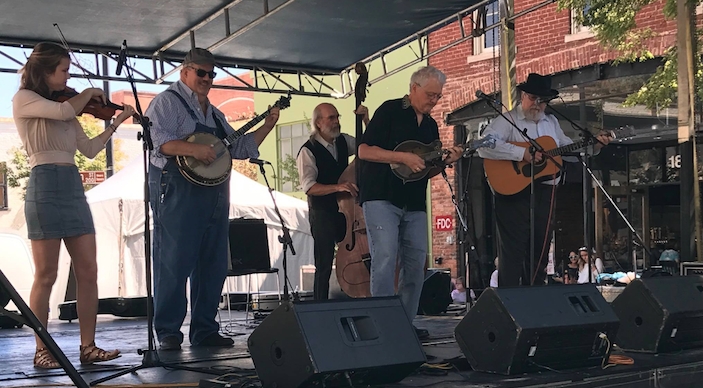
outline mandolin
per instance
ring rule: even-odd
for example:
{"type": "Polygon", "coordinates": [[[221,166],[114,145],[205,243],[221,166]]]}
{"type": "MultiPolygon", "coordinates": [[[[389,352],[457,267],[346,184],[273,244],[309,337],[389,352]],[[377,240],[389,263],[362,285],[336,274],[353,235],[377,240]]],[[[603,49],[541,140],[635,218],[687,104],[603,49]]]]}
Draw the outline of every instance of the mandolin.
{"type": "MultiPolygon", "coordinates": [[[[404,183],[417,181],[424,178],[434,168],[441,168],[445,166],[444,157],[448,154],[448,150],[443,150],[441,141],[436,140],[429,144],[413,140],[409,140],[401,143],[395,147],[394,151],[399,152],[411,152],[421,157],[425,162],[425,168],[418,172],[413,172],[410,168],[403,164],[391,164],[390,167],[395,176],[401,179],[404,183]]],[[[461,157],[467,157],[479,148],[495,148],[495,139],[489,135],[481,139],[471,141],[461,145],[464,151],[461,157]]]]}

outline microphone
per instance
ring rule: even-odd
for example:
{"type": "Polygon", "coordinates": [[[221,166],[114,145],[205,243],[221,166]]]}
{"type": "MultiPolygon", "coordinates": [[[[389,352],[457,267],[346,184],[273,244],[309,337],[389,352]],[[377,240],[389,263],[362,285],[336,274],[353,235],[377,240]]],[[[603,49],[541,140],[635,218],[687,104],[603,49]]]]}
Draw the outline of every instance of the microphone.
{"type": "Polygon", "coordinates": [[[488,102],[496,104],[500,104],[500,102],[493,97],[490,96],[486,94],[482,91],[481,90],[477,90],[475,93],[475,96],[479,99],[485,100],[488,102]]]}
{"type": "Polygon", "coordinates": [[[255,164],[256,164],[263,167],[264,164],[273,165],[269,162],[264,160],[254,158],[250,158],[249,161],[250,163],[255,164]]]}
{"type": "Polygon", "coordinates": [[[123,40],[118,58],[118,61],[116,71],[116,75],[121,75],[122,69],[126,61],[126,53],[127,47],[126,40],[123,40]]]}

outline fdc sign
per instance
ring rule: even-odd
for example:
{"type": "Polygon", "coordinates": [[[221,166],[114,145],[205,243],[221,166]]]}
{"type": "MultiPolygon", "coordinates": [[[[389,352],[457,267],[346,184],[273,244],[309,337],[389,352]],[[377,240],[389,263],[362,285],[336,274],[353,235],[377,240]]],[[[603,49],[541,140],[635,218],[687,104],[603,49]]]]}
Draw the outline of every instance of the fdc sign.
{"type": "Polygon", "coordinates": [[[449,215],[444,215],[440,216],[435,216],[434,219],[434,229],[437,231],[452,231],[453,229],[453,220],[451,216],[449,215]]]}

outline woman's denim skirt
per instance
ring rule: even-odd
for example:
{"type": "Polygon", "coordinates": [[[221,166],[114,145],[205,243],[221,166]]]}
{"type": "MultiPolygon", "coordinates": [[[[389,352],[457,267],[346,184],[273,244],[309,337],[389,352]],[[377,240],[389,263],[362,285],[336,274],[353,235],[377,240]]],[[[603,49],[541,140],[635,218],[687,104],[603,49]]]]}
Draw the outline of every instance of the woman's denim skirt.
{"type": "Polygon", "coordinates": [[[86,199],[79,172],[76,166],[66,165],[45,164],[36,166],[31,170],[26,192],[25,205],[25,213],[28,230],[28,239],[34,240],[63,238],[95,233],[92,215],[86,199]]]}

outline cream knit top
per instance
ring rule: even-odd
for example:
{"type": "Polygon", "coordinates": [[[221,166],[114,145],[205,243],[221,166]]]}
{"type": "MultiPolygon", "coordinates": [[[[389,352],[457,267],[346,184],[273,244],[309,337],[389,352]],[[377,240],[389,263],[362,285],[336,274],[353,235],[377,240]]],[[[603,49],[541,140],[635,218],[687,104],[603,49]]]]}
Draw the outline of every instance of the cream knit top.
{"type": "Polygon", "coordinates": [[[74,157],[77,149],[88,158],[94,158],[105,146],[98,137],[91,139],[87,136],[77,119],[75,110],[69,102],[58,102],[47,99],[33,91],[21,88],[15,95],[13,99],[13,116],[20,137],[29,158],[30,168],[44,164],[75,164],[74,157]]]}

